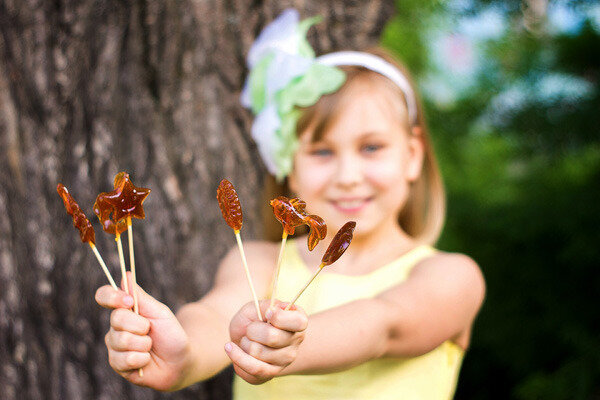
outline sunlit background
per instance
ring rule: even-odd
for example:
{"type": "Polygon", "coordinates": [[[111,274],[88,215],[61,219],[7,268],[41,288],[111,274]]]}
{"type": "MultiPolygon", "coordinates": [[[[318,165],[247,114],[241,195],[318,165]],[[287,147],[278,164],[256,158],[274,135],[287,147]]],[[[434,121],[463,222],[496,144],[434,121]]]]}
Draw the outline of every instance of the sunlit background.
{"type": "Polygon", "coordinates": [[[448,193],[448,219],[439,247],[444,250],[464,252],[475,258],[484,272],[488,287],[487,299],[475,325],[471,348],[465,359],[456,399],[600,399],[600,315],[597,296],[600,286],[600,26],[600,4],[580,1],[494,1],[456,0],[448,2],[405,0],[397,2],[398,16],[388,24],[381,43],[401,57],[417,77],[448,193]]]}

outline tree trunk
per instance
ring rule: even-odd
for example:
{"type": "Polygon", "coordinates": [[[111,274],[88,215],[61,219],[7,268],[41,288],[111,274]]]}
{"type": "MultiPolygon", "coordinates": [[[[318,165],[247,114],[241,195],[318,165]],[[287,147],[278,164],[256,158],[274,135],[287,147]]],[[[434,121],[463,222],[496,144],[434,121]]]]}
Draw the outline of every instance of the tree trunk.
{"type": "MultiPolygon", "coordinates": [[[[224,399],[231,396],[231,370],[177,393],[163,394],[130,384],[116,374],[108,364],[104,337],[109,325],[109,312],[98,307],[94,300],[95,289],[107,282],[88,246],[81,244],[56,192],[57,182],[63,182],[96,227],[97,247],[117,280],[120,276],[114,239],[100,230],[91,207],[98,192],[111,190],[114,174],[128,170],[135,184],[153,189],[145,204],[147,219],[133,222],[138,281],[148,292],[174,309],[199,298],[210,288],[219,260],[236,241],[222,218],[215,199],[217,183],[225,176],[235,184],[245,210],[244,239],[260,237],[258,192],[265,170],[250,136],[251,116],[238,102],[245,74],[245,55],[259,30],[285,8],[278,1],[131,1],[66,1],[2,0],[0,4],[0,370],[0,397],[7,399],[93,399],[157,398],[224,399]]],[[[325,19],[308,34],[318,53],[375,44],[393,8],[392,0],[361,2],[339,0],[330,2],[294,2],[303,17],[321,14],[325,19]]]]}

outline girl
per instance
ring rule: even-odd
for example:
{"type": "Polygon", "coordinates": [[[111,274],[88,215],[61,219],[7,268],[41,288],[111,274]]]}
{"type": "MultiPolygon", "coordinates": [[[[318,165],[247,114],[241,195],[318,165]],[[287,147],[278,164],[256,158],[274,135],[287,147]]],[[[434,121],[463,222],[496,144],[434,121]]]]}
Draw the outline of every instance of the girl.
{"type": "MultiPolygon", "coordinates": [[[[299,307],[288,312],[280,301],[270,310],[268,300],[261,301],[261,310],[268,322],[259,321],[242,273],[237,248],[230,251],[219,268],[213,289],[199,301],[184,306],[175,316],[167,307],[138,288],[140,316],[131,312],[132,298],[105,285],[96,292],[97,303],[113,310],[106,340],[111,367],[131,382],[161,390],[176,390],[216,374],[232,362],[235,370],[234,397],[241,399],[366,399],[449,399],[453,395],[462,358],[469,344],[472,324],[484,299],[485,283],[477,264],[465,255],[444,253],[433,249],[444,220],[444,192],[421,109],[404,70],[380,50],[373,53],[342,52],[313,59],[303,37],[309,24],[297,21],[297,13],[288,10],[262,33],[248,55],[251,72],[242,100],[258,114],[252,131],[267,167],[283,184],[271,185],[271,197],[283,193],[304,199],[309,212],[321,216],[328,225],[328,236],[310,253],[303,237],[287,241],[276,296],[289,300],[312,274],[333,235],[349,219],[357,222],[351,246],[337,262],[327,268],[298,300],[299,307]]],[[[246,251],[259,297],[267,300],[280,245],[266,241],[247,244],[246,251]]],[[[281,225],[274,230],[280,239],[281,225]]]]}

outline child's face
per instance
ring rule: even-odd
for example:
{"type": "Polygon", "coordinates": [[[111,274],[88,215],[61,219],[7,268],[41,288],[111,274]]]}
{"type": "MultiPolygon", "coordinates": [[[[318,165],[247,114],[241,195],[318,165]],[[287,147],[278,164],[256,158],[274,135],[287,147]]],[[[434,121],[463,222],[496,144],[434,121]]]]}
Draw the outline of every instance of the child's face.
{"type": "Polygon", "coordinates": [[[301,134],[299,147],[294,160],[294,169],[289,177],[290,188],[307,203],[308,211],[324,218],[332,234],[350,219],[357,222],[356,235],[367,234],[371,232],[398,228],[397,218],[407,199],[410,182],[418,178],[421,170],[423,149],[421,140],[416,136],[409,135],[405,115],[398,115],[398,107],[392,106],[388,96],[374,91],[372,85],[358,82],[351,85],[349,97],[339,105],[344,108],[338,119],[319,141],[313,142],[311,129],[301,134]]]}

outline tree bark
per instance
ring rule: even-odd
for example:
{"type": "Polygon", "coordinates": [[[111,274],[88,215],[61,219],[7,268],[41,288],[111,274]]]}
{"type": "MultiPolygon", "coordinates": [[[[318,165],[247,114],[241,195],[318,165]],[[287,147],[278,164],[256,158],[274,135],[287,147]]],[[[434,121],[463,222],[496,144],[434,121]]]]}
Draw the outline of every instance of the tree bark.
{"type": "Polygon", "coordinates": [[[276,1],[170,1],[148,0],[126,1],[66,1],[4,0],[0,3],[0,384],[2,399],[105,399],[154,398],[225,399],[231,397],[231,370],[177,393],[163,394],[130,384],[117,375],[108,365],[104,337],[109,325],[109,312],[96,305],[93,293],[107,281],[88,247],[80,242],[56,192],[57,182],[63,182],[96,227],[97,246],[115,277],[120,277],[114,239],[102,232],[91,210],[96,194],[112,189],[112,179],[118,171],[129,171],[134,184],[153,189],[145,204],[147,219],[133,222],[138,280],[142,287],[175,310],[201,296],[210,288],[218,262],[236,240],[222,219],[215,198],[217,184],[225,176],[234,183],[245,210],[244,239],[260,237],[258,193],[265,170],[250,136],[251,116],[238,102],[245,75],[245,56],[259,30],[288,6],[296,6],[303,17],[321,14],[324,20],[308,35],[318,54],[344,48],[357,48],[375,44],[393,9],[393,1],[300,1],[283,4],[276,1]]]}

